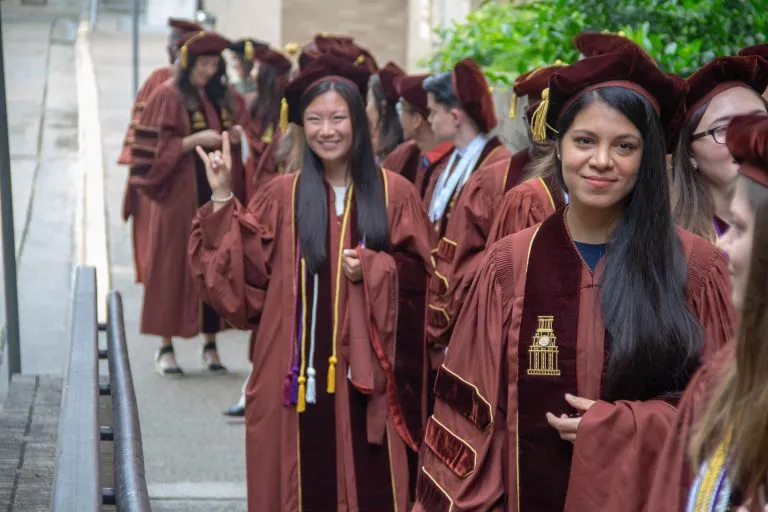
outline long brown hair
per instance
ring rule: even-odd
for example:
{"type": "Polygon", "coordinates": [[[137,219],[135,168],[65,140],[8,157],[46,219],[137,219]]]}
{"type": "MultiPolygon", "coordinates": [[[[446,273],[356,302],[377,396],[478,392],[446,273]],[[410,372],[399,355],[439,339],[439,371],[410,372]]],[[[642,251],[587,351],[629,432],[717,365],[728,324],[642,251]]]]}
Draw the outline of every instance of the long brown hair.
{"type": "Polygon", "coordinates": [[[674,222],[685,229],[715,243],[716,233],[713,220],[715,215],[714,202],[704,177],[692,163],[691,139],[694,132],[709,105],[709,101],[696,110],[682,125],[673,157],[671,192],[672,212],[674,222]]]}
{"type": "Polygon", "coordinates": [[[768,479],[768,379],[768,188],[740,175],[747,187],[748,200],[754,213],[754,235],[746,293],[743,303],[740,323],[735,344],[735,357],[723,370],[720,381],[690,441],[689,452],[696,468],[709,458],[726,437],[730,437],[728,474],[736,487],[743,491],[746,499],[758,497],[761,487],[768,479]]]}

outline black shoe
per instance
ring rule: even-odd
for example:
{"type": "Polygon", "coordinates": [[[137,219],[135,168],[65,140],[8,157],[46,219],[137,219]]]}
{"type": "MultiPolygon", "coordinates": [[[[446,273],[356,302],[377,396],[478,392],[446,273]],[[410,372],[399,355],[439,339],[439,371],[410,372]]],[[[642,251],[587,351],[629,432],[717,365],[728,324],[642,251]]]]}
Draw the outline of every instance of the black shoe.
{"type": "Polygon", "coordinates": [[[205,343],[203,347],[201,355],[201,366],[211,372],[218,373],[227,373],[227,368],[219,363],[212,363],[208,361],[205,357],[205,352],[212,351],[217,352],[217,346],[215,341],[205,343]]]}
{"type": "Polygon", "coordinates": [[[244,405],[238,404],[232,406],[224,410],[223,413],[225,416],[236,417],[244,417],[245,409],[244,405]]]}
{"type": "Polygon", "coordinates": [[[184,373],[181,368],[177,366],[173,367],[167,367],[163,368],[160,363],[163,355],[168,354],[174,354],[174,349],[172,345],[167,345],[157,350],[155,357],[155,369],[158,374],[165,377],[180,377],[184,375],[184,373]]]}

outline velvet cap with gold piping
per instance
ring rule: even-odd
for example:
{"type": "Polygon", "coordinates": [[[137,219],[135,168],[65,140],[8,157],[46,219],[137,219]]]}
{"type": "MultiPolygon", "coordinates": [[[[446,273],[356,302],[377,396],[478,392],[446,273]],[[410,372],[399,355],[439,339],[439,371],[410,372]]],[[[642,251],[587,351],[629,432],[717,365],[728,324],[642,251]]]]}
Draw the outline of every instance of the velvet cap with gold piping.
{"type": "Polygon", "coordinates": [[[301,99],[305,91],[324,80],[337,80],[349,82],[356,86],[364,99],[367,92],[367,83],[371,75],[365,67],[357,66],[329,55],[321,55],[316,59],[286,86],[284,96],[288,106],[288,121],[300,125],[304,125],[300,110],[301,99]]]}
{"type": "Polygon", "coordinates": [[[696,110],[719,94],[733,87],[744,87],[752,89],[759,94],[763,92],[768,84],[768,61],[756,55],[749,55],[745,56],[733,56],[719,57],[711,61],[687,78],[688,91],[685,98],[686,114],[686,119],[693,115],[696,110]]]}
{"type": "Polygon", "coordinates": [[[682,103],[682,98],[685,92],[685,81],[675,76],[664,74],[646,52],[636,45],[624,45],[616,51],[583,59],[557,71],[550,79],[549,88],[542,93],[542,102],[532,121],[534,136],[540,142],[555,135],[554,129],[559,118],[570,105],[585,93],[598,88],[613,86],[628,88],[643,96],[651,104],[658,114],[665,131],[670,127],[682,103]]]}
{"type": "Polygon", "coordinates": [[[177,30],[181,32],[198,32],[204,30],[202,26],[194,21],[180,18],[168,17],[168,27],[177,30]]]}
{"type": "Polygon", "coordinates": [[[186,69],[188,64],[188,59],[194,57],[204,55],[216,55],[220,54],[231,45],[231,41],[214,32],[201,31],[199,32],[185,35],[185,39],[180,46],[180,55],[181,67],[186,69]]]}
{"type": "Polygon", "coordinates": [[[731,154],[740,164],[739,173],[759,183],[768,188],[768,116],[763,115],[735,116],[729,124],[726,139],[727,146],[731,154]]]}
{"type": "Polygon", "coordinates": [[[298,58],[300,71],[304,69],[315,59],[321,55],[328,54],[356,65],[366,67],[370,73],[375,73],[378,69],[375,59],[368,50],[356,44],[351,36],[318,34],[311,43],[309,43],[303,47],[298,58]]]}
{"type": "Polygon", "coordinates": [[[481,132],[488,133],[496,127],[497,123],[494,105],[488,82],[478,65],[471,58],[465,58],[455,65],[452,75],[452,84],[461,109],[474,121],[481,132]]]}
{"type": "Polygon", "coordinates": [[[250,38],[243,38],[232,43],[228,48],[230,50],[246,61],[253,62],[255,59],[255,54],[258,49],[268,47],[268,43],[250,38]]]}
{"type": "Polygon", "coordinates": [[[254,59],[275,69],[275,70],[279,76],[288,74],[292,68],[292,63],[287,57],[280,52],[273,49],[268,46],[264,46],[256,49],[254,53],[254,59]]]}
{"type": "Polygon", "coordinates": [[[513,96],[512,100],[515,104],[510,111],[510,118],[514,118],[512,110],[516,110],[516,103],[518,98],[524,96],[528,98],[528,109],[527,114],[529,119],[540,103],[543,90],[548,87],[551,76],[559,70],[566,66],[558,60],[555,64],[547,66],[540,67],[518,76],[513,85],[513,96]]]}
{"type": "Polygon", "coordinates": [[[413,110],[419,113],[426,118],[429,116],[429,112],[427,98],[427,94],[423,87],[424,80],[430,76],[427,74],[421,74],[417,75],[405,75],[394,78],[394,86],[399,97],[405,100],[411,106],[413,110]]]}
{"type": "Polygon", "coordinates": [[[395,79],[401,76],[405,76],[405,71],[396,64],[390,61],[382,68],[377,73],[386,99],[389,104],[394,104],[397,100],[399,95],[394,84],[395,79]]]}

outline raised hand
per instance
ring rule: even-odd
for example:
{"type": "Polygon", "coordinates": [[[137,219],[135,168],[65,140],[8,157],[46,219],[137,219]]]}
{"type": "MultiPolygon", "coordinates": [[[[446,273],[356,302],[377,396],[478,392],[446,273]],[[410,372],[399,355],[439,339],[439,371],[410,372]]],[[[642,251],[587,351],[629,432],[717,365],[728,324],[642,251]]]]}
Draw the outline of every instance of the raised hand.
{"type": "Polygon", "coordinates": [[[225,132],[222,136],[222,151],[217,150],[208,154],[201,146],[196,146],[196,151],[199,156],[205,165],[207,179],[214,196],[220,198],[228,197],[232,193],[231,181],[232,165],[231,146],[228,134],[225,132]]]}
{"type": "Polygon", "coordinates": [[[210,129],[206,129],[196,134],[197,143],[204,148],[209,149],[218,149],[222,147],[222,134],[215,130],[210,129]]]}

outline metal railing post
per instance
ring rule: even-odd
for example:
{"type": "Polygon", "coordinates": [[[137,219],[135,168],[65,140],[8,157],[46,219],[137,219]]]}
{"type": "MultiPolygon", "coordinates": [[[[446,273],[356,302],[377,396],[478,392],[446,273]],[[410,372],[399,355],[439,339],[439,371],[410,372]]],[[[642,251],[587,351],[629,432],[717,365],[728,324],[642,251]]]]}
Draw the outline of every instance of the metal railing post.
{"type": "Polygon", "coordinates": [[[96,271],[94,267],[81,266],[76,269],[76,275],[72,318],[69,363],[65,374],[58,433],[57,456],[52,505],[53,512],[100,512],[102,504],[100,478],[100,429],[98,409],[98,339],[96,293],[96,271]]]}

